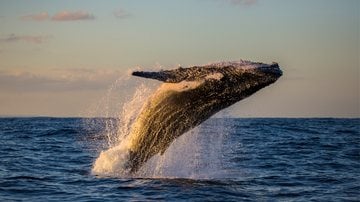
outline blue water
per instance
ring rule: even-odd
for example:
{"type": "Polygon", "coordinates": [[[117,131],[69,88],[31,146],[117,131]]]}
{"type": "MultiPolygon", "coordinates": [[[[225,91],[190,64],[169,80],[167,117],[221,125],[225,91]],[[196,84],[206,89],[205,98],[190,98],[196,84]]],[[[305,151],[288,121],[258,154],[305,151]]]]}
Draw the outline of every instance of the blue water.
{"type": "MultiPolygon", "coordinates": [[[[217,165],[218,174],[205,174],[197,179],[196,175],[188,178],[168,177],[151,178],[107,177],[96,176],[91,173],[93,164],[100,151],[107,148],[107,140],[103,133],[106,121],[99,119],[61,118],[0,118],[0,201],[99,201],[130,200],[141,201],[146,200],[223,201],[360,201],[360,119],[218,119],[211,119],[198,128],[198,137],[207,140],[207,150],[211,150],[211,145],[216,145],[218,127],[227,131],[222,137],[221,146],[221,166],[217,165]]],[[[207,172],[203,164],[197,172],[207,172]]],[[[204,165],[211,166],[211,161],[204,165]]]]}

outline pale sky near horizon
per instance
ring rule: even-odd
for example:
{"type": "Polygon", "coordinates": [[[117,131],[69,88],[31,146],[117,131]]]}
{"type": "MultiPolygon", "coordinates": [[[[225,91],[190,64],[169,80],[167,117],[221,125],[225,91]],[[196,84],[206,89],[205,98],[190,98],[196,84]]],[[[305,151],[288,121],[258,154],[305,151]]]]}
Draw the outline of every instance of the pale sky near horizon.
{"type": "MultiPolygon", "coordinates": [[[[360,117],[359,106],[360,95],[359,82],[359,54],[360,0],[305,0],[299,1],[277,0],[119,0],[98,1],[93,0],[0,0],[0,116],[104,116],[104,110],[97,114],[92,112],[94,108],[107,108],[101,105],[107,99],[116,100],[118,96],[129,96],[134,90],[132,85],[138,81],[117,80],[126,84],[114,84],[115,80],[127,74],[132,69],[174,68],[180,65],[184,67],[212,62],[244,59],[267,63],[278,62],[285,74],[278,82],[231,107],[227,112],[230,116],[241,117],[360,117]],[[112,92],[114,85],[121,86],[112,92]],[[108,98],[110,90],[114,98],[108,98]]],[[[122,110],[114,108],[110,110],[122,110]]]]}

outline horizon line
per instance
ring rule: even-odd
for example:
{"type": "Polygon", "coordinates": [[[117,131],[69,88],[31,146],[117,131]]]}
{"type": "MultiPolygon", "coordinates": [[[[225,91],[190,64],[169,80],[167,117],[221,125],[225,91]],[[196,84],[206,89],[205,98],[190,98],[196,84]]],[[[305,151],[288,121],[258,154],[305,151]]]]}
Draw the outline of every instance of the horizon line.
{"type": "MultiPolygon", "coordinates": [[[[287,116],[256,116],[252,117],[246,116],[241,116],[237,117],[233,116],[226,116],[222,117],[212,117],[209,119],[360,119],[360,116],[356,117],[346,116],[291,116],[285,117],[287,116]]],[[[0,115],[0,119],[9,118],[43,118],[64,119],[122,119],[118,117],[111,117],[95,116],[91,117],[89,116],[58,116],[38,115],[0,115]]]]}

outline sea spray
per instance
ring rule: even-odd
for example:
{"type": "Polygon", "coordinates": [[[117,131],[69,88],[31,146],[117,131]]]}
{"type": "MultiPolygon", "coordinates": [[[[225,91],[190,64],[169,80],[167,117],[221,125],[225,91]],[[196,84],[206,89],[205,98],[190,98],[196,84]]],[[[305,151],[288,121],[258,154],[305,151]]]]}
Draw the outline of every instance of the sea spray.
{"type": "Polygon", "coordinates": [[[222,164],[224,149],[224,142],[227,136],[231,132],[232,128],[230,124],[225,125],[225,119],[220,118],[225,116],[226,112],[220,112],[215,119],[211,119],[186,133],[175,140],[163,155],[156,155],[143,165],[141,169],[137,173],[137,177],[166,178],[179,178],[202,179],[221,178],[227,175],[226,174],[222,164]],[[216,125],[215,130],[206,127],[207,124],[216,125]]]}
{"type": "Polygon", "coordinates": [[[121,110],[118,110],[123,106],[124,100],[129,99],[125,93],[121,90],[129,83],[130,75],[126,74],[121,76],[109,86],[104,96],[103,96],[96,102],[91,105],[83,115],[85,117],[96,117],[89,119],[84,119],[84,124],[90,129],[95,131],[99,131],[95,139],[105,139],[107,140],[102,142],[105,144],[101,146],[101,149],[110,147],[115,146],[117,142],[118,120],[120,116],[121,110]]]}
{"type": "MultiPolygon", "coordinates": [[[[108,176],[125,176],[127,172],[124,169],[124,164],[128,158],[129,144],[127,137],[129,135],[131,127],[143,104],[152,91],[151,86],[147,86],[142,83],[138,83],[125,79],[124,78],[122,88],[126,83],[130,83],[136,86],[135,91],[130,99],[129,98],[117,101],[123,104],[116,109],[106,106],[104,109],[117,111],[117,118],[111,118],[107,117],[104,124],[105,128],[103,135],[107,137],[107,146],[100,153],[93,166],[92,173],[101,176],[103,175],[108,176]]],[[[131,90],[123,88],[119,89],[119,85],[112,85],[106,96],[113,96],[113,91],[122,89],[127,91],[126,94],[132,94],[131,90]]],[[[105,112],[106,116],[111,113],[105,112]]],[[[107,101],[113,98],[106,98],[107,101]]],[[[107,105],[111,104],[109,101],[107,105]]],[[[123,92],[118,94],[124,94],[123,92]]]]}

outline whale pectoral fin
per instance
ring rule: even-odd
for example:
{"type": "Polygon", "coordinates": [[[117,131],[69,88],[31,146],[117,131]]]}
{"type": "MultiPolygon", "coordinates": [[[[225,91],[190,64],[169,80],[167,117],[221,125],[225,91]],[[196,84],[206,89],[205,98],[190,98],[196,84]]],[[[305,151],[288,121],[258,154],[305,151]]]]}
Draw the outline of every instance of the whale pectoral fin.
{"type": "Polygon", "coordinates": [[[177,83],[187,79],[187,74],[185,73],[183,68],[177,68],[179,69],[171,70],[164,70],[157,72],[153,72],[135,71],[131,73],[133,74],[131,75],[140,77],[153,79],[161,81],[168,83],[177,83]]]}

